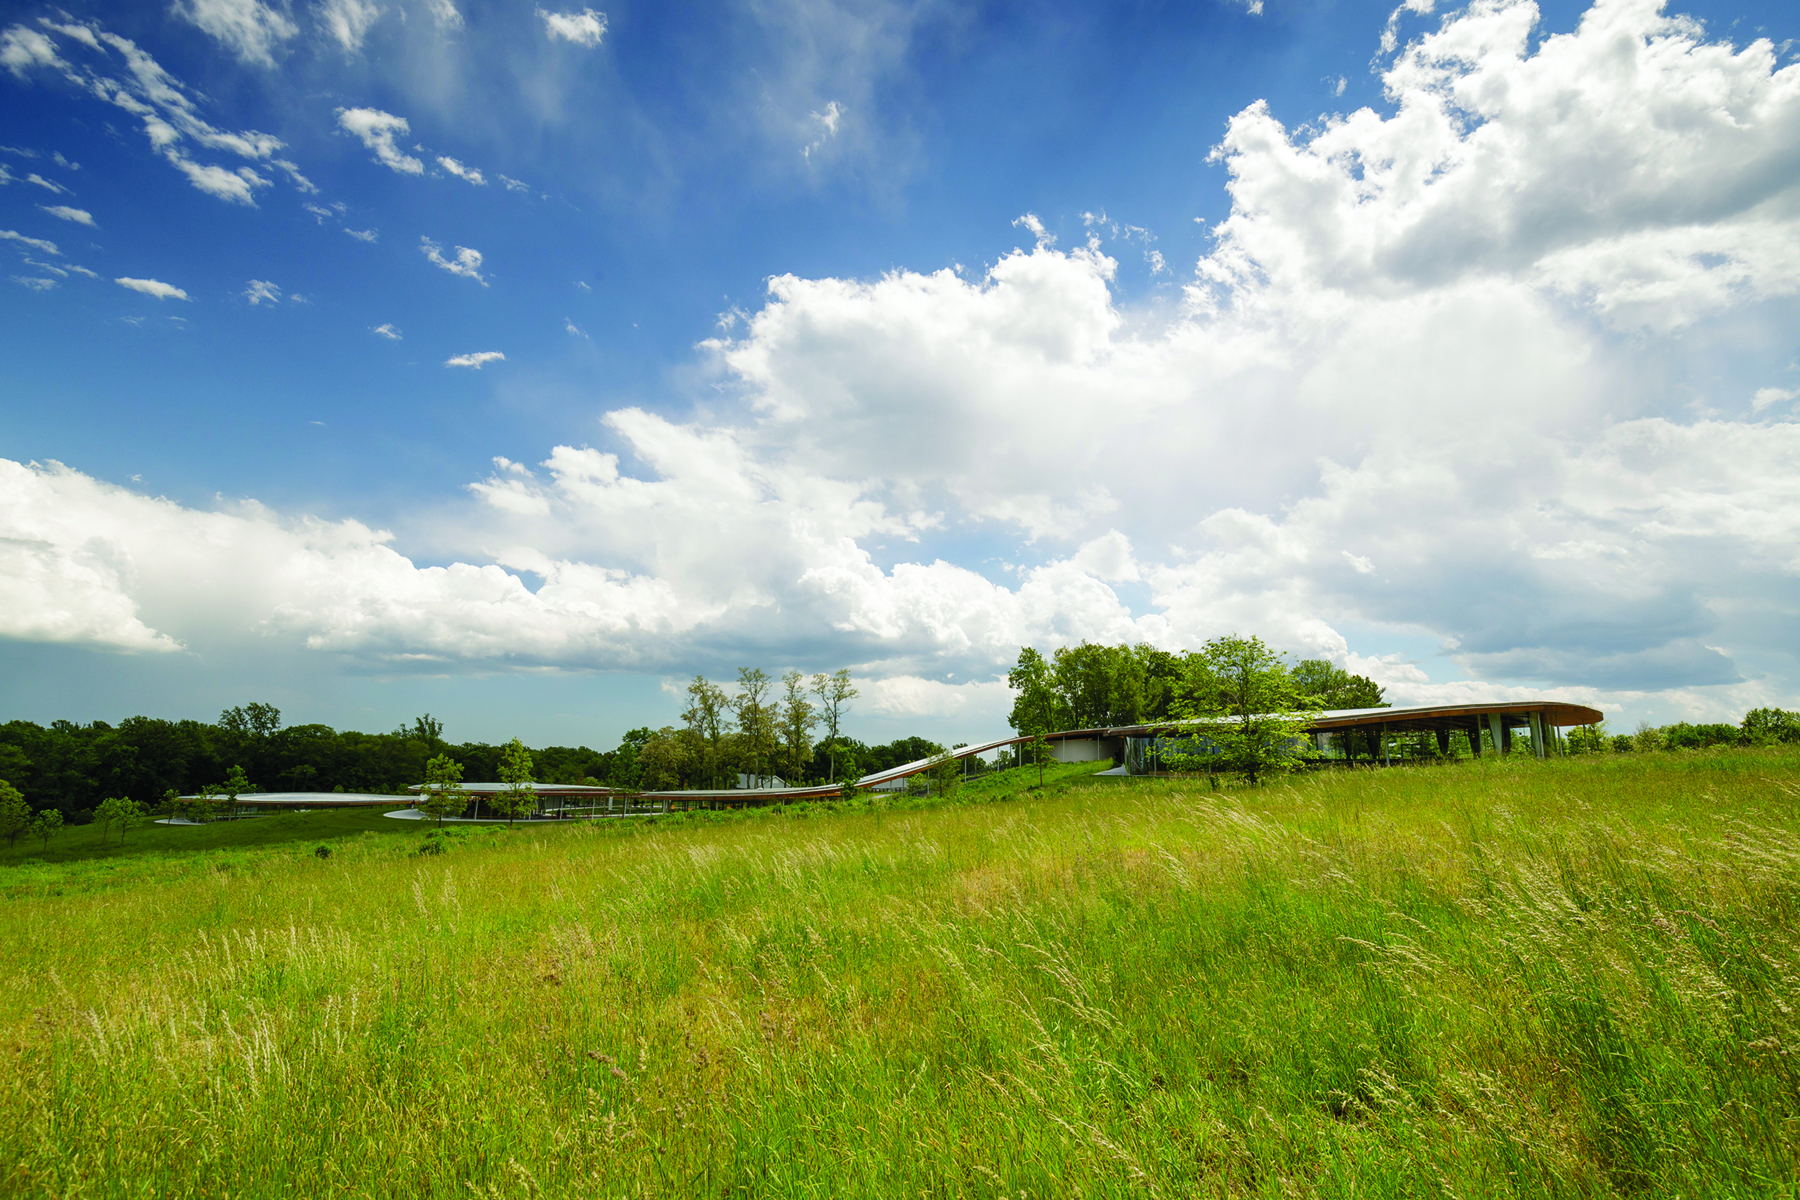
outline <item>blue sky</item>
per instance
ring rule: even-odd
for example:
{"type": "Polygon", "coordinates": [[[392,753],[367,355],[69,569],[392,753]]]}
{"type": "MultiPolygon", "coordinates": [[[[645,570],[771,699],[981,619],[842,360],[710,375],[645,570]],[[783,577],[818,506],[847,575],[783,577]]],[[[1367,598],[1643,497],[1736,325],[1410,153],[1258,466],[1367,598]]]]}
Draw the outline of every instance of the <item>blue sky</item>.
{"type": "Polygon", "coordinates": [[[170,6],[17,6],[0,37],[0,254],[6,255],[0,516],[9,616],[0,616],[7,717],[212,716],[225,705],[267,698],[296,720],[386,729],[429,707],[459,736],[610,744],[625,727],[675,719],[674,685],[695,672],[852,666],[867,680],[858,733],[978,738],[1004,723],[1003,667],[1022,643],[1144,639],[1177,648],[1237,629],[1377,675],[1396,699],[1553,694],[1599,703],[1620,722],[1734,716],[1755,703],[1796,704],[1796,291],[1800,289],[1800,26],[1779,6],[1258,4],[994,7],[813,3],[539,9],[448,0],[189,0],[170,6]]]}

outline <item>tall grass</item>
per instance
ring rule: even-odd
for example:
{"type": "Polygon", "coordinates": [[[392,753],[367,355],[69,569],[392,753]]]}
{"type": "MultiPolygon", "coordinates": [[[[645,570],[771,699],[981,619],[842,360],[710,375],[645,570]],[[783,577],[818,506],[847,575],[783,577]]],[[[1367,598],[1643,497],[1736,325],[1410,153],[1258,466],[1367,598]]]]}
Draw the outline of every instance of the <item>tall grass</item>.
{"type": "Polygon", "coordinates": [[[8,1194],[85,1196],[1086,1195],[1793,1194],[1800,1141],[1800,758],[1746,750],[1706,756],[1498,763],[1319,775],[1252,791],[1211,793],[1204,782],[1091,781],[1049,794],[942,807],[481,834],[423,858],[414,839],[366,837],[324,860],[279,846],[170,878],[1,900],[0,1167],[8,1194]]]}

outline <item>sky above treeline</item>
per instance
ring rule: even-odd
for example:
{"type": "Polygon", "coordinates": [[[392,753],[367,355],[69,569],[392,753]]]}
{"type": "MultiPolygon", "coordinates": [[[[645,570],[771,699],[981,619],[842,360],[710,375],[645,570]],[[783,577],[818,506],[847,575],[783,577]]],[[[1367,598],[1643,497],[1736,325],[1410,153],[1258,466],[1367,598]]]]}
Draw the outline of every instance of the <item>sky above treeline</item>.
{"type": "Polygon", "coordinates": [[[1397,703],[1552,696],[1599,705],[1617,727],[1800,705],[1800,18],[1788,4],[1232,2],[1038,5],[816,0],[552,7],[453,0],[178,0],[177,4],[9,4],[0,39],[0,718],[203,717],[257,699],[300,721],[385,730],[429,709],[455,737],[610,745],[629,726],[675,722],[689,676],[851,667],[863,682],[849,733],[975,741],[1005,728],[1004,670],[1022,646],[1145,640],[1174,650],[1234,631],[1374,677],[1397,703]]]}

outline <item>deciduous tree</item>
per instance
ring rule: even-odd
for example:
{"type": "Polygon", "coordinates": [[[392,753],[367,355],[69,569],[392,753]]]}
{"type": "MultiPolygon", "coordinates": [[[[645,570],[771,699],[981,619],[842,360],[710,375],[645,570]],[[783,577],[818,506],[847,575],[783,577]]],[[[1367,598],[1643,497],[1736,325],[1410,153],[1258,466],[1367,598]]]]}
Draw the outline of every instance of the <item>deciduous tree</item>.
{"type": "Polygon", "coordinates": [[[933,793],[941,797],[950,795],[961,783],[961,765],[952,750],[945,749],[934,756],[926,772],[931,781],[933,793]]]}
{"type": "Polygon", "coordinates": [[[758,785],[769,764],[769,750],[774,739],[773,705],[764,703],[772,682],[767,674],[759,668],[739,668],[738,691],[731,701],[753,785],[758,785]]]}
{"type": "Polygon", "coordinates": [[[1057,691],[1050,664],[1033,647],[1023,647],[1016,665],[1007,673],[1008,686],[1018,693],[1009,716],[1009,723],[1019,734],[1032,736],[1031,751],[1039,765],[1040,787],[1044,779],[1044,763],[1049,751],[1043,735],[1062,727],[1057,719],[1063,715],[1063,706],[1057,691]]]}
{"type": "Polygon", "coordinates": [[[63,827],[64,821],[60,811],[56,809],[45,809],[38,812],[31,822],[30,831],[33,836],[41,839],[46,852],[50,841],[63,827]]]}
{"type": "Polygon", "coordinates": [[[241,766],[234,765],[228,773],[224,782],[216,791],[226,813],[231,816],[235,815],[240,796],[257,790],[247,777],[241,766]]]}
{"type": "Polygon", "coordinates": [[[666,791],[681,787],[682,777],[693,761],[697,740],[688,730],[666,726],[656,732],[642,747],[639,754],[640,786],[647,791],[666,791]]]}
{"type": "Polygon", "coordinates": [[[5,781],[0,779],[0,835],[7,838],[9,846],[15,844],[18,836],[28,828],[32,815],[31,810],[22,793],[5,781]]]}
{"type": "Polygon", "coordinates": [[[1297,768],[1308,755],[1304,732],[1316,702],[1303,695],[1282,658],[1257,638],[1234,635],[1215,639],[1185,659],[1182,680],[1172,703],[1172,716],[1195,729],[1196,748],[1184,754],[1165,755],[1165,761],[1228,771],[1242,776],[1253,785],[1267,774],[1297,768]]]}
{"type": "Polygon", "coordinates": [[[411,732],[411,736],[425,743],[427,752],[436,755],[441,753],[444,743],[442,737],[444,727],[441,721],[427,713],[415,719],[411,732]]]}
{"type": "Polygon", "coordinates": [[[111,797],[104,800],[95,810],[94,819],[102,828],[103,843],[107,832],[116,826],[120,831],[122,845],[129,830],[142,822],[144,813],[134,801],[123,797],[111,797]]]}
{"type": "Polygon", "coordinates": [[[828,674],[820,673],[813,676],[812,689],[818,700],[818,711],[824,727],[828,758],[828,782],[834,781],[842,719],[848,709],[849,703],[861,694],[854,685],[851,671],[847,667],[828,674]]]}
{"type": "Polygon", "coordinates": [[[710,786],[718,787],[725,728],[724,723],[730,700],[723,689],[697,674],[687,687],[688,705],[681,716],[696,739],[701,751],[704,776],[710,786]]]}
{"type": "Polygon", "coordinates": [[[505,786],[494,799],[496,805],[508,819],[510,827],[519,815],[530,813],[535,808],[536,796],[533,786],[533,759],[521,740],[515,737],[505,746],[499,765],[499,779],[505,786]]]}
{"type": "Polygon", "coordinates": [[[787,780],[792,785],[803,785],[806,766],[812,759],[812,732],[818,723],[817,709],[807,698],[806,678],[799,670],[791,670],[783,676],[784,695],[780,706],[779,729],[786,761],[787,780]]]}
{"type": "Polygon", "coordinates": [[[418,809],[427,816],[434,818],[440,827],[444,818],[459,815],[468,807],[468,796],[462,785],[464,770],[463,765],[447,755],[438,755],[428,761],[418,809]]]}

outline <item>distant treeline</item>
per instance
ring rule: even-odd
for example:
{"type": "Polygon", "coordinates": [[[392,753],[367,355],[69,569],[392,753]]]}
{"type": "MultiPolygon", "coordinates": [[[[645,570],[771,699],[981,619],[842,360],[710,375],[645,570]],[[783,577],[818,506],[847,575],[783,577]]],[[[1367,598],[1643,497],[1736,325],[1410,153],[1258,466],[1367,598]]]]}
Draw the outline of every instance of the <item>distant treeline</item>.
{"type": "Polygon", "coordinates": [[[1573,753],[1642,753],[1663,750],[1689,750],[1731,745],[1750,746],[1800,743],[1800,714],[1774,708],[1758,708],[1749,712],[1739,724],[1681,722],[1658,727],[1642,723],[1633,734],[1612,734],[1601,724],[1571,730],[1567,736],[1573,753]]]}
{"type": "MultiPolygon", "coordinates": [[[[18,789],[33,810],[56,809],[71,824],[85,823],[105,798],[124,797],[153,810],[170,790],[185,795],[220,784],[239,766],[257,791],[336,791],[399,795],[425,778],[425,762],[443,753],[462,763],[467,781],[497,780],[503,745],[445,740],[443,724],[428,714],[389,733],[366,733],[313,724],[282,727],[280,710],[269,704],[254,703],[226,710],[216,723],[135,716],[118,723],[54,721],[47,726],[21,720],[0,725],[0,779],[18,789]]],[[[679,731],[641,728],[627,732],[614,750],[553,746],[532,750],[536,780],[557,783],[591,783],[626,788],[666,785],[644,753],[679,731]]],[[[932,755],[940,747],[918,736],[871,747],[839,733],[835,769],[841,778],[847,757],[862,771],[879,770],[932,755]]],[[[735,782],[739,756],[764,773],[787,765],[769,756],[766,745],[756,754],[722,754],[706,763],[735,782]]],[[[833,755],[807,741],[803,775],[822,780],[833,772],[833,755]]]]}

